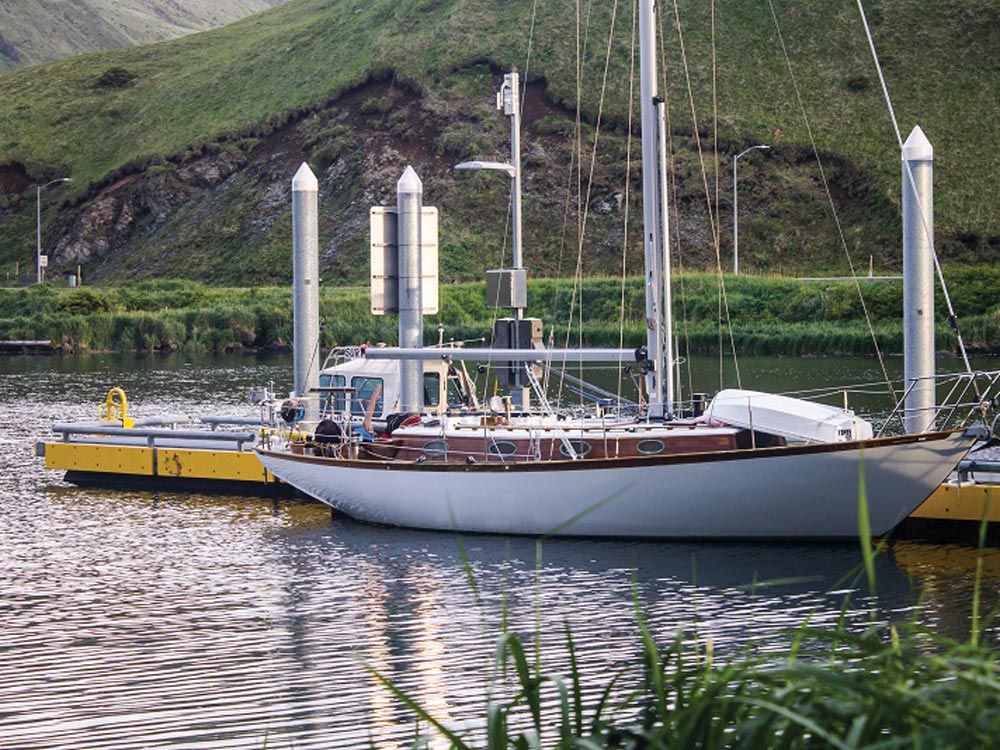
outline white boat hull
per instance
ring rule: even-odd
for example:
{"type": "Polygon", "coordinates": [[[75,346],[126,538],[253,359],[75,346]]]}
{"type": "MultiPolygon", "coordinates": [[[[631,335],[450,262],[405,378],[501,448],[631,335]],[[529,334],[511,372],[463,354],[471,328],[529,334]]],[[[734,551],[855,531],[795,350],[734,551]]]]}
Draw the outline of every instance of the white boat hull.
{"type": "Polygon", "coordinates": [[[961,431],[850,443],[636,459],[469,465],[378,461],[355,461],[260,451],[260,459],[268,471],[301,491],[356,519],[377,523],[429,529],[508,534],[683,538],[848,538],[858,536],[858,479],[864,477],[872,533],[883,534],[905,518],[939,486],[971,447],[974,437],[961,431]]]}

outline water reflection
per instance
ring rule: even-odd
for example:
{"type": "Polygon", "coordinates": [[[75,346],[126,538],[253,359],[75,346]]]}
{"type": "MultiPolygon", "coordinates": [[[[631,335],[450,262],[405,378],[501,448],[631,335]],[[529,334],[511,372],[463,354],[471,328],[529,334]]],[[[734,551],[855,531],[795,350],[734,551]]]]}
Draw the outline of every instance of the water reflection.
{"type": "MultiPolygon", "coordinates": [[[[462,539],[478,597],[469,581],[458,541],[454,536],[364,525],[334,517],[320,504],[251,498],[75,489],[41,470],[31,455],[31,441],[57,419],[89,417],[109,386],[123,384],[142,411],[239,411],[245,387],[287,377],[288,360],[84,358],[72,361],[0,360],[1,400],[10,419],[0,452],[0,619],[0,735],[6,748],[233,747],[405,747],[413,735],[413,717],[363,666],[372,666],[450,723],[480,723],[504,611],[509,628],[530,640],[539,628],[539,645],[550,671],[567,671],[563,624],[572,628],[585,683],[595,699],[611,673],[634,662],[639,651],[633,590],[657,639],[710,638],[717,653],[774,648],[809,616],[814,624],[834,623],[849,592],[860,606],[847,612],[851,627],[863,627],[868,618],[857,545],[691,544],[550,539],[539,548],[532,539],[469,536],[462,539]]],[[[878,618],[915,617],[957,638],[967,635],[977,551],[920,542],[897,542],[878,562],[878,618]]],[[[1000,553],[988,549],[983,558],[984,612],[996,608],[1000,553]]]]}

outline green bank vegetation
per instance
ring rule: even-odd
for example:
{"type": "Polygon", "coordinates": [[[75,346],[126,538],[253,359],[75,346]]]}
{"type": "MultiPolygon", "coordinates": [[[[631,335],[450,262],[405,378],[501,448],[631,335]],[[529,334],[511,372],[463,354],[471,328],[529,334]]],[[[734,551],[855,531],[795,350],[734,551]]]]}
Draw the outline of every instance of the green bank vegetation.
{"type": "MultiPolygon", "coordinates": [[[[153,350],[220,351],[290,346],[292,337],[291,291],[285,287],[219,288],[186,280],[142,282],[120,287],[57,288],[47,285],[0,291],[0,339],[48,339],[67,352],[153,350]]],[[[737,351],[744,354],[866,354],[874,351],[853,281],[803,281],[785,278],[742,276],[726,278],[726,288],[737,351]]],[[[616,345],[619,341],[623,291],[620,279],[589,278],[576,288],[570,280],[539,279],[529,282],[529,315],[541,318],[556,345],[596,344],[616,345]]],[[[951,273],[949,283],[967,342],[974,351],[1000,351],[1000,269],[993,267],[959,269],[951,273]]],[[[324,346],[396,340],[396,317],[370,315],[368,289],[364,287],[324,288],[320,302],[324,346]]],[[[679,276],[675,285],[675,312],[682,348],[698,354],[719,350],[718,281],[705,273],[679,276]]],[[[444,325],[446,341],[488,337],[495,314],[486,307],[483,283],[442,285],[439,315],[425,317],[426,341],[432,344],[437,338],[437,325],[444,325]]],[[[859,282],[883,352],[902,351],[901,281],[873,282],[859,282]]],[[[629,278],[624,285],[624,345],[631,347],[644,343],[644,290],[640,279],[629,278]]],[[[938,345],[943,352],[954,349],[955,339],[947,324],[939,322],[938,345]]],[[[944,318],[944,301],[938,300],[938,319],[944,318]]]]}

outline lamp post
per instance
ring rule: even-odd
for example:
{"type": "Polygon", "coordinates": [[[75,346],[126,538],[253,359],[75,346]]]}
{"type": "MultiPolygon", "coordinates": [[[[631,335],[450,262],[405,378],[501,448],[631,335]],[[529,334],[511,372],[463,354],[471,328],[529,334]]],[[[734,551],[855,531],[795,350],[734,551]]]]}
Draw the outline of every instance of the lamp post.
{"type": "Polygon", "coordinates": [[[734,246],[734,275],[738,275],[739,271],[738,252],[738,178],[737,165],[739,158],[752,151],[757,150],[769,150],[771,146],[762,144],[749,147],[733,157],[733,191],[734,195],[733,212],[733,227],[734,236],[733,240],[734,246]]]}
{"type": "Polygon", "coordinates": [[[41,240],[41,215],[40,202],[42,189],[43,190],[53,184],[71,181],[69,177],[63,177],[52,180],[47,183],[36,187],[36,283],[42,283],[42,257],[41,240]]]}
{"type": "MultiPolygon", "coordinates": [[[[497,285],[497,294],[491,306],[514,309],[514,320],[508,335],[510,348],[518,349],[523,329],[521,322],[526,304],[526,271],[523,267],[522,251],[520,126],[521,122],[520,82],[518,73],[513,71],[504,76],[504,81],[496,97],[496,108],[510,118],[510,162],[474,161],[460,163],[454,168],[464,170],[489,170],[505,173],[511,180],[512,258],[512,268],[487,271],[487,290],[494,279],[497,285]],[[505,287],[507,294],[502,305],[499,289],[505,287]]],[[[511,397],[518,408],[529,409],[529,392],[525,387],[521,370],[512,368],[515,374],[511,390],[511,397]]]]}
{"type": "MultiPolygon", "coordinates": [[[[512,179],[512,267],[522,268],[521,213],[521,170],[520,147],[520,100],[519,75],[516,71],[505,75],[503,85],[497,95],[497,109],[502,111],[511,118],[511,162],[470,161],[456,165],[455,169],[474,170],[491,170],[503,172],[512,179]]],[[[521,318],[521,309],[517,310],[517,317],[521,318]]]]}

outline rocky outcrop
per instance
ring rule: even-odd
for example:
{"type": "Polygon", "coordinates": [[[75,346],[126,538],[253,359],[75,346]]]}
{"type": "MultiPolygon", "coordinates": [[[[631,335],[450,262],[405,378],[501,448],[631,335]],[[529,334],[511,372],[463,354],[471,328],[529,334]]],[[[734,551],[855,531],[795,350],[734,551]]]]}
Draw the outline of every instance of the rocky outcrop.
{"type": "Polygon", "coordinates": [[[127,217],[123,223],[118,220],[126,214],[122,209],[122,203],[115,194],[107,194],[90,204],[79,217],[70,236],[63,238],[57,245],[52,257],[56,263],[65,265],[84,264],[95,258],[105,255],[113,246],[115,237],[127,233],[132,222],[131,211],[127,212],[127,217]]]}
{"type": "Polygon", "coordinates": [[[0,33],[0,55],[6,58],[13,63],[21,63],[21,56],[20,52],[14,44],[4,39],[3,35],[0,33]]]}
{"type": "Polygon", "coordinates": [[[224,150],[215,154],[194,159],[178,166],[155,167],[145,173],[118,182],[105,190],[81,211],[69,231],[57,244],[52,258],[55,266],[71,266],[101,259],[132,241],[137,224],[163,225],[183,206],[197,199],[198,195],[218,185],[245,165],[246,161],[242,153],[232,150],[224,150]]]}

